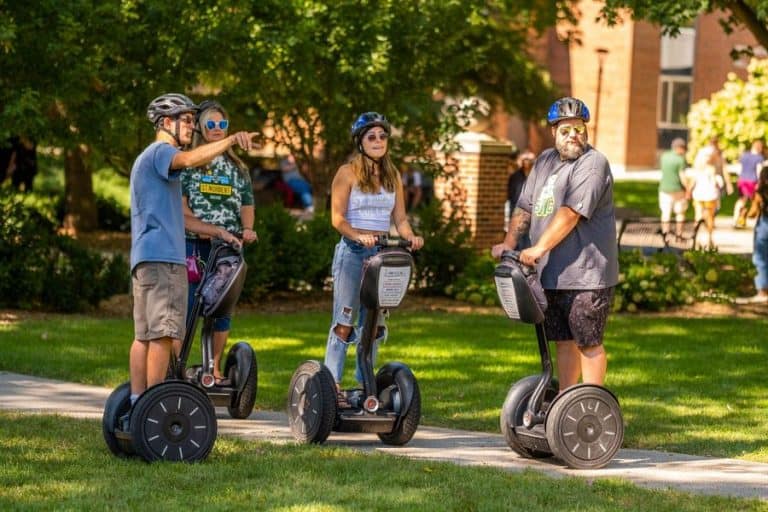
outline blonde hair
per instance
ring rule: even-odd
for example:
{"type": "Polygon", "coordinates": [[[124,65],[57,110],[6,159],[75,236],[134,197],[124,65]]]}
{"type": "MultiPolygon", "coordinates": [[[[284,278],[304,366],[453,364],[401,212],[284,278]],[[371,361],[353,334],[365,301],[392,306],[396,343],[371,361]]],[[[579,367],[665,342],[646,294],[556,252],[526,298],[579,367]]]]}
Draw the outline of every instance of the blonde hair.
{"type": "MultiPolygon", "coordinates": [[[[212,105],[199,113],[197,117],[197,121],[192,141],[192,149],[209,142],[203,134],[207,134],[206,122],[211,118],[213,113],[218,112],[226,119],[230,119],[227,113],[222,107],[216,105],[212,105]]],[[[224,153],[234,162],[236,166],[243,175],[248,176],[248,167],[235,153],[233,147],[229,147],[224,153]]]]}
{"type": "Polygon", "coordinates": [[[394,192],[396,188],[401,186],[400,173],[390,158],[388,153],[383,156],[377,163],[360,153],[358,153],[351,159],[350,163],[358,186],[361,191],[367,193],[376,193],[379,191],[375,186],[373,178],[373,171],[375,166],[379,165],[379,180],[382,187],[389,192],[394,192]]]}

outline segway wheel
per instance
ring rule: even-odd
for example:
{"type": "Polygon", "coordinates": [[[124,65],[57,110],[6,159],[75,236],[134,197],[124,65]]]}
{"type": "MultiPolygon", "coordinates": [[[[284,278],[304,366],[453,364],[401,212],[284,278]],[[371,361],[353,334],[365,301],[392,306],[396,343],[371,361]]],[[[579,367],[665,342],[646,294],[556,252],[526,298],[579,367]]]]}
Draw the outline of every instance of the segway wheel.
{"type": "Polygon", "coordinates": [[[329,369],[317,361],[306,361],[295,371],[290,383],[287,406],[290,426],[294,438],[301,443],[323,443],[328,437],[334,425],[336,416],[336,389],[333,377],[329,369]]]}
{"type": "Polygon", "coordinates": [[[250,345],[244,342],[238,342],[230,349],[226,361],[224,374],[232,381],[232,387],[241,391],[233,394],[231,402],[227,407],[229,413],[232,418],[239,419],[248,418],[253,410],[256,398],[258,383],[258,372],[255,354],[250,345]]]}
{"type": "Polygon", "coordinates": [[[217,424],[214,407],[204,392],[190,383],[178,381],[168,381],[154,386],[141,395],[134,406],[130,421],[134,447],[137,454],[149,462],[159,460],[194,462],[205,459],[213,447],[217,434],[217,424]]]}
{"type": "Polygon", "coordinates": [[[603,387],[591,385],[582,385],[565,391],[552,406],[547,417],[546,426],[547,439],[554,455],[572,468],[581,469],[598,469],[609,463],[623,443],[623,420],[618,402],[612,394],[603,387]]]}
{"type": "Polygon", "coordinates": [[[122,441],[115,436],[115,430],[119,429],[119,419],[130,411],[130,382],[126,382],[117,387],[109,396],[105,404],[102,422],[102,430],[105,441],[109,449],[113,454],[122,457],[134,454],[132,447],[128,441],[122,441]]]}
{"type": "MultiPolygon", "coordinates": [[[[553,454],[546,451],[533,449],[525,446],[521,443],[516,433],[516,429],[524,429],[523,416],[528,406],[529,401],[541,377],[534,375],[522,379],[515,383],[510,389],[503,405],[500,417],[500,429],[509,447],[520,456],[527,458],[542,458],[549,457],[553,454]]],[[[551,402],[557,394],[557,384],[553,381],[545,391],[544,403],[551,402]]]]}
{"type": "MultiPolygon", "coordinates": [[[[408,371],[401,371],[394,372],[393,378],[395,387],[391,392],[391,401],[393,408],[400,416],[392,432],[388,433],[378,433],[379,437],[384,444],[399,446],[407,444],[413,437],[418,427],[420,421],[421,407],[420,390],[416,378],[408,371]],[[406,411],[401,410],[405,406],[402,389],[413,389],[410,405],[406,411]]],[[[384,379],[384,375],[380,375],[377,379],[377,389],[386,389],[387,385],[384,379]]]]}

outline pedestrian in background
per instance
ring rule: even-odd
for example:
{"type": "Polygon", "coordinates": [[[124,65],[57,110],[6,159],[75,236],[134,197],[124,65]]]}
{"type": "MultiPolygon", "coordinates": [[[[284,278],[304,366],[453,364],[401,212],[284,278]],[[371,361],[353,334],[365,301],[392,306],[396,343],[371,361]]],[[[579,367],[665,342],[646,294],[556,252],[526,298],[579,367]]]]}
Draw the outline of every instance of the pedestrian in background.
{"type": "Polygon", "coordinates": [[[671,148],[663,154],[660,161],[661,175],[658,192],[658,197],[661,214],[662,231],[665,235],[670,232],[670,223],[673,212],[676,224],[675,234],[681,237],[683,230],[683,225],[688,207],[687,188],[687,179],[685,175],[687,164],[685,159],[686,143],[683,138],[675,138],[671,144],[671,148]]]}

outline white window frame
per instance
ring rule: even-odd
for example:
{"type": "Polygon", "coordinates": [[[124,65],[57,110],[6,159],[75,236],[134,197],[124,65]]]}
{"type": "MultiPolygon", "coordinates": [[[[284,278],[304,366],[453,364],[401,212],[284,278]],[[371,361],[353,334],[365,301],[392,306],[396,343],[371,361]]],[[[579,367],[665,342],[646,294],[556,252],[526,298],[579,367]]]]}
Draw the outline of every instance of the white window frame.
{"type": "Polygon", "coordinates": [[[657,103],[659,107],[658,112],[657,127],[663,129],[688,129],[688,125],[661,120],[664,119],[671,119],[672,115],[672,108],[673,104],[670,93],[668,95],[666,105],[662,105],[663,97],[663,88],[665,83],[667,83],[671,94],[674,83],[688,83],[692,90],[693,79],[691,76],[683,75],[669,75],[661,74],[659,80],[658,98],[657,103]]]}

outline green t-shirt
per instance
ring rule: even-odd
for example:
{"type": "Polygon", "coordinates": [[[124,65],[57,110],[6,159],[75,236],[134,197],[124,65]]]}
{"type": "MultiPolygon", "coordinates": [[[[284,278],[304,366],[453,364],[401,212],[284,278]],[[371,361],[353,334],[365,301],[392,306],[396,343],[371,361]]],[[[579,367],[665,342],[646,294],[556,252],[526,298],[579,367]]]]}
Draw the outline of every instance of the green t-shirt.
{"type": "MultiPolygon", "coordinates": [[[[235,164],[227,155],[220,155],[206,166],[199,168],[185,170],[182,174],[182,194],[188,198],[189,207],[197,218],[203,221],[223,228],[234,233],[241,233],[243,229],[240,212],[241,207],[255,204],[250,177],[235,164]]],[[[197,238],[195,234],[187,232],[186,236],[190,238],[197,238]]]]}
{"type": "Polygon", "coordinates": [[[686,162],[684,157],[673,150],[668,150],[662,155],[660,163],[661,171],[661,178],[659,186],[660,191],[666,193],[672,193],[684,190],[684,187],[680,179],[680,174],[686,167],[686,162]]]}

